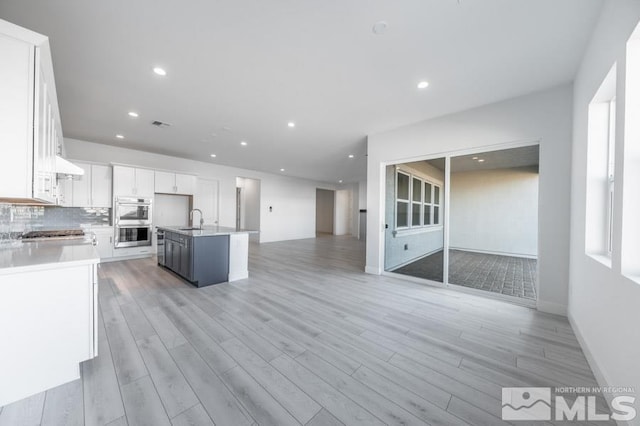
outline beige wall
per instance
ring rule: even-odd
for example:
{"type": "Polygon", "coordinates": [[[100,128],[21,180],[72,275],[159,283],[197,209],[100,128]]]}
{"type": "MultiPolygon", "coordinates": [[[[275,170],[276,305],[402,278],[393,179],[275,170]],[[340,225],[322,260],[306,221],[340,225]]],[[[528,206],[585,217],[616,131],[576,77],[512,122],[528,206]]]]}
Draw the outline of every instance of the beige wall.
{"type": "Polygon", "coordinates": [[[451,173],[450,204],[450,248],[531,257],[537,257],[538,231],[538,167],[518,168],[451,173]]]}

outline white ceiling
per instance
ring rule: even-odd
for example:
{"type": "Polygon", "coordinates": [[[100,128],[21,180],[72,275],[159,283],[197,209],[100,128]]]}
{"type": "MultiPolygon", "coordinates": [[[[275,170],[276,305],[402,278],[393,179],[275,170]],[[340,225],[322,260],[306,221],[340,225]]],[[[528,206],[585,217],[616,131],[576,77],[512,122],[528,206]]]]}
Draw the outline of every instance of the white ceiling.
{"type": "Polygon", "coordinates": [[[366,177],[366,135],[429,118],[552,87],[572,80],[601,6],[601,0],[329,0],[325,1],[293,0],[270,1],[260,0],[119,0],[99,1],[1,0],[0,17],[50,37],[64,134],[68,137],[252,169],[278,173],[327,181],[355,181],[366,177]],[[386,20],[390,26],[384,35],[374,35],[370,29],[378,20],[386,20]],[[156,129],[149,124],[153,119],[173,124],[169,129],[156,129]],[[152,73],[153,66],[162,65],[169,73],[164,79],[152,73]],[[430,81],[430,87],[421,91],[415,86],[422,79],[430,81]],[[141,115],[135,120],[126,115],[131,109],[141,115]],[[296,128],[289,129],[286,122],[296,121],[296,128]],[[125,134],[126,140],[115,139],[116,133],[125,134]]]}

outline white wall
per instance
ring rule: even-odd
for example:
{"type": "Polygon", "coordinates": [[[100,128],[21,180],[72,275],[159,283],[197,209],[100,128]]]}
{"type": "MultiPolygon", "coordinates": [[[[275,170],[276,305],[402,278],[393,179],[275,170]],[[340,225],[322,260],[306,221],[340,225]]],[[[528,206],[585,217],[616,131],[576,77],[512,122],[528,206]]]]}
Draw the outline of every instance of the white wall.
{"type": "Polygon", "coordinates": [[[195,174],[201,177],[219,181],[219,221],[221,226],[235,226],[236,186],[236,176],[247,177],[261,180],[260,243],[315,237],[315,202],[316,188],[336,189],[333,184],[302,179],[225,166],[117,147],[65,138],[66,155],[71,159],[101,162],[105,163],[109,162],[195,174]],[[272,207],[271,213],[268,207],[272,207]]]}
{"type": "Polygon", "coordinates": [[[333,234],[334,222],[334,208],[335,196],[334,191],[320,189],[316,189],[316,230],[317,232],[333,234]]]}
{"type": "Polygon", "coordinates": [[[351,213],[352,203],[351,192],[345,189],[335,190],[334,215],[334,235],[345,235],[351,233],[351,220],[352,216],[351,213]]]}
{"type": "Polygon", "coordinates": [[[444,153],[455,151],[459,154],[471,149],[487,150],[491,146],[500,145],[504,148],[523,142],[540,142],[539,230],[538,234],[539,248],[539,292],[538,309],[565,315],[568,298],[570,183],[572,120],[572,86],[566,85],[545,91],[418,123],[368,137],[368,182],[367,201],[368,219],[366,272],[381,274],[383,264],[384,164],[416,161],[426,156],[441,157],[444,153]]]}
{"type": "Polygon", "coordinates": [[[450,247],[475,251],[531,257],[537,257],[538,215],[538,167],[522,167],[517,168],[486,170],[452,173],[450,193],[450,247]]]}
{"type": "MultiPolygon", "coordinates": [[[[621,243],[623,235],[621,224],[622,194],[638,194],[638,180],[627,181],[623,161],[623,143],[638,146],[638,140],[623,140],[623,130],[625,110],[625,43],[640,18],[640,2],[629,0],[606,1],[600,18],[574,83],[574,108],[571,216],[571,252],[569,318],[581,340],[593,370],[601,385],[624,386],[633,386],[640,391],[640,285],[621,274],[621,243]],[[589,103],[614,62],[618,70],[617,108],[616,191],[614,209],[614,247],[611,268],[585,254],[585,219],[587,168],[587,120],[589,103]]],[[[640,424],[640,414],[633,423],[640,424]]],[[[637,169],[638,163],[632,166],[637,169]]],[[[633,238],[638,239],[637,233],[633,238]]]]}

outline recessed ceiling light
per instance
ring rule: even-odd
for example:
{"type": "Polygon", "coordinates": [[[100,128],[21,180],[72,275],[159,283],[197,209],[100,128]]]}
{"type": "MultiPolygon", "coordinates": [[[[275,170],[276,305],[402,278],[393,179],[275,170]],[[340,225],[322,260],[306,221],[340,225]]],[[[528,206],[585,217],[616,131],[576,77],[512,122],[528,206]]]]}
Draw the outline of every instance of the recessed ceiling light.
{"type": "Polygon", "coordinates": [[[139,117],[139,114],[135,112],[132,111],[128,113],[129,116],[135,118],[139,117]]]}
{"type": "Polygon", "coordinates": [[[280,171],[283,172],[286,170],[283,168],[281,168],[280,171]]]}
{"type": "Polygon", "coordinates": [[[153,70],[155,74],[162,76],[166,76],[167,73],[166,72],[163,68],[157,67],[156,66],[153,70]]]}
{"type": "Polygon", "coordinates": [[[343,180],[340,180],[337,182],[342,183],[343,183],[343,180]]]}
{"type": "Polygon", "coordinates": [[[295,123],[293,122],[288,122],[288,127],[293,128],[295,127],[295,123]]]}
{"type": "Polygon", "coordinates": [[[217,157],[216,156],[216,154],[211,154],[210,156],[213,158],[217,157]]]}
{"type": "Polygon", "coordinates": [[[420,81],[417,86],[419,90],[420,89],[424,89],[428,87],[429,85],[430,84],[426,81],[420,81]]]}
{"type": "Polygon", "coordinates": [[[388,26],[388,23],[384,21],[379,21],[374,24],[374,25],[372,29],[373,33],[377,35],[380,35],[387,31],[388,26]]]}
{"type": "Polygon", "coordinates": [[[476,161],[481,162],[485,162],[485,159],[479,159],[476,161]]]}
{"type": "Polygon", "coordinates": [[[472,160],[478,160],[478,158],[479,157],[476,156],[472,157],[472,160]]]}
{"type": "Polygon", "coordinates": [[[116,138],[120,139],[124,139],[124,136],[121,134],[116,134],[116,138]]]}
{"type": "Polygon", "coordinates": [[[247,142],[246,141],[242,141],[239,143],[243,146],[247,146],[247,142]]]}
{"type": "Polygon", "coordinates": [[[354,156],[353,154],[349,154],[348,157],[349,158],[351,159],[355,157],[354,156]]]}

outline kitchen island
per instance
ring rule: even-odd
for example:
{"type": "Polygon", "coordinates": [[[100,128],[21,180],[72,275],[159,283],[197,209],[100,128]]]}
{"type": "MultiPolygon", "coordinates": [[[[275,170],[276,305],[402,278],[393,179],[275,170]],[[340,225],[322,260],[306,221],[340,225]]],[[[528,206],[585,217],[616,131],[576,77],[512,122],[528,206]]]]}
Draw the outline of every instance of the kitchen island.
{"type": "Polygon", "coordinates": [[[164,260],[158,263],[198,287],[248,278],[248,250],[249,234],[259,232],[255,231],[219,226],[206,226],[201,229],[175,226],[159,226],[158,230],[164,233],[164,260]]]}

